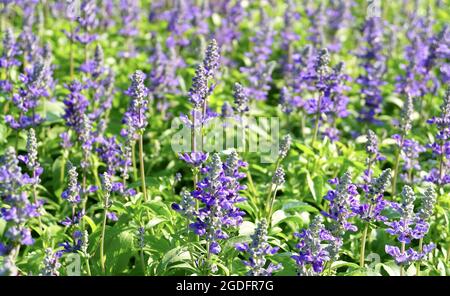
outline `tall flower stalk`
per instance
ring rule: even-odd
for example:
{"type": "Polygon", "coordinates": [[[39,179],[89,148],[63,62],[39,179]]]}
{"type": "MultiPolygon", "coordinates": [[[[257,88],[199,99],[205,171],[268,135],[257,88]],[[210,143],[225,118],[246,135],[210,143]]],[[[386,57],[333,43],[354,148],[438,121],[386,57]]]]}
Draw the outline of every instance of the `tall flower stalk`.
{"type": "MultiPolygon", "coordinates": [[[[214,77],[220,65],[220,52],[216,40],[212,38],[207,47],[203,61],[197,66],[188,95],[190,103],[192,104],[191,117],[191,121],[184,115],[180,116],[181,120],[191,128],[191,155],[184,154],[182,158],[189,163],[188,159],[204,159],[207,155],[201,151],[198,151],[199,148],[203,150],[204,141],[203,136],[203,130],[204,124],[209,117],[208,110],[208,98],[214,89],[214,77]],[[198,140],[198,135],[200,136],[198,140]]],[[[198,182],[198,165],[193,165],[194,187],[196,187],[198,182]]]]}
{"type": "MultiPolygon", "coordinates": [[[[33,199],[34,203],[38,202],[37,190],[37,186],[40,181],[39,176],[42,174],[43,170],[38,161],[37,142],[35,132],[33,128],[28,129],[27,144],[26,146],[27,150],[27,155],[25,156],[19,157],[19,159],[23,160],[31,172],[32,184],[31,182],[33,199]]],[[[38,219],[41,230],[43,230],[43,224],[39,216],[38,219]]]]}
{"type": "Polygon", "coordinates": [[[412,127],[412,116],[414,111],[413,106],[413,102],[412,97],[408,95],[406,100],[401,114],[400,125],[400,133],[398,137],[399,146],[396,152],[394,164],[393,176],[392,181],[392,197],[395,198],[396,193],[397,179],[399,171],[400,155],[402,149],[404,145],[405,139],[412,127]]]}
{"type": "Polygon", "coordinates": [[[432,200],[434,194],[433,190],[428,189],[425,194],[424,200],[426,200],[418,214],[414,212],[414,204],[416,196],[412,188],[406,185],[402,189],[402,203],[392,203],[391,206],[399,215],[399,219],[386,222],[384,223],[389,227],[386,231],[390,234],[396,236],[398,241],[401,243],[401,249],[396,246],[386,245],[385,248],[386,253],[393,257],[395,261],[400,267],[400,275],[404,275],[404,267],[409,264],[423,259],[423,258],[435,248],[435,244],[431,243],[426,245],[420,245],[420,251],[418,252],[412,248],[406,249],[406,245],[410,244],[413,239],[421,239],[425,236],[429,229],[429,223],[422,218],[428,219],[433,208],[432,200]]]}
{"type": "Polygon", "coordinates": [[[140,166],[141,188],[144,197],[144,201],[148,200],[145,177],[144,151],[143,142],[143,136],[145,129],[148,124],[146,113],[148,109],[148,89],[144,86],[145,75],[142,71],[138,70],[131,76],[131,85],[127,92],[127,93],[132,99],[128,109],[124,117],[124,124],[131,126],[131,130],[135,132],[138,139],[139,149],[139,162],[140,166]]]}
{"type": "Polygon", "coordinates": [[[438,168],[433,168],[425,178],[425,180],[436,184],[440,190],[445,184],[450,183],[450,177],[448,173],[448,167],[447,163],[448,153],[449,153],[447,147],[449,145],[450,133],[449,126],[450,128],[450,85],[446,91],[443,102],[441,106],[441,115],[438,117],[434,117],[426,121],[430,124],[437,125],[438,131],[435,137],[436,138],[435,142],[430,144],[428,148],[431,148],[432,152],[438,159],[439,164],[438,168]]]}
{"type": "Polygon", "coordinates": [[[365,262],[365,255],[366,241],[370,227],[370,223],[378,221],[386,221],[386,217],[381,215],[382,210],[387,206],[387,203],[383,197],[384,192],[389,185],[391,178],[391,169],[387,169],[382,172],[378,178],[371,179],[370,182],[365,189],[365,193],[364,200],[360,200],[358,204],[351,210],[360,217],[359,218],[364,222],[364,229],[361,236],[360,249],[360,266],[364,268],[365,262]]]}
{"type": "MultiPolygon", "coordinates": [[[[246,89],[239,83],[235,81],[233,89],[233,94],[234,102],[233,109],[237,116],[239,121],[241,133],[238,137],[238,141],[241,140],[237,145],[245,150],[246,144],[247,134],[250,139],[250,132],[248,128],[247,119],[247,114],[249,111],[249,98],[246,89]]],[[[258,193],[254,184],[249,165],[246,173],[249,184],[249,188],[252,194],[252,201],[255,206],[257,206],[258,193]]]]}
{"type": "Polygon", "coordinates": [[[229,238],[228,229],[232,229],[238,227],[243,221],[244,212],[239,209],[235,204],[246,200],[238,192],[247,188],[240,184],[240,180],[246,176],[238,170],[247,164],[240,160],[235,150],[227,156],[225,163],[223,163],[218,153],[213,154],[210,161],[201,171],[204,177],[197,185],[197,189],[190,193],[194,198],[201,202],[201,207],[198,209],[194,209],[188,194],[183,194],[183,198],[181,204],[172,204],[173,209],[183,214],[190,222],[189,226],[199,237],[205,237],[206,243],[205,257],[203,258],[206,263],[203,267],[206,274],[209,274],[213,269],[211,262],[211,256],[219,254],[221,251],[220,241],[229,238]]]}
{"type": "Polygon", "coordinates": [[[105,268],[106,258],[104,255],[104,248],[105,234],[108,209],[110,206],[110,200],[112,188],[112,184],[111,177],[108,172],[104,172],[102,180],[103,186],[103,218],[102,231],[100,245],[100,263],[102,270],[103,273],[105,273],[105,268]]]}
{"type": "Polygon", "coordinates": [[[19,254],[22,245],[27,246],[31,245],[35,242],[31,234],[31,229],[27,227],[27,223],[32,219],[40,215],[40,209],[44,201],[30,202],[28,198],[28,184],[33,183],[29,176],[23,173],[19,165],[19,160],[13,147],[8,147],[0,158],[0,196],[2,203],[0,210],[0,217],[6,221],[6,229],[2,237],[8,241],[4,244],[0,241],[0,254],[4,255],[9,266],[8,270],[13,275],[17,275],[17,270],[15,266],[16,259],[19,254]]]}
{"type": "Polygon", "coordinates": [[[285,174],[283,168],[280,167],[281,162],[287,155],[289,151],[292,141],[291,137],[288,133],[282,140],[280,144],[280,147],[276,163],[276,167],[270,184],[266,202],[265,212],[267,221],[270,223],[271,219],[273,206],[275,199],[277,191],[284,183],[285,179],[284,180],[285,174]]]}
{"type": "Polygon", "coordinates": [[[381,113],[383,100],[381,86],[384,85],[383,76],[386,69],[386,58],[383,52],[383,40],[382,21],[379,17],[373,16],[375,17],[369,17],[364,23],[361,43],[362,45],[357,55],[360,60],[360,67],[364,69],[364,72],[360,75],[356,81],[360,85],[364,100],[364,104],[361,109],[359,119],[364,122],[371,123],[379,123],[377,116],[381,113]]]}
{"type": "Polygon", "coordinates": [[[249,270],[247,275],[256,276],[271,276],[273,272],[277,271],[282,268],[282,264],[276,264],[270,263],[266,265],[267,260],[266,256],[274,255],[278,251],[279,247],[271,247],[268,242],[267,233],[268,224],[267,226],[267,220],[263,219],[258,223],[253,235],[251,235],[252,240],[250,244],[246,243],[239,243],[235,245],[236,249],[241,252],[244,252],[248,254],[248,260],[244,260],[243,263],[247,266],[249,270]]]}

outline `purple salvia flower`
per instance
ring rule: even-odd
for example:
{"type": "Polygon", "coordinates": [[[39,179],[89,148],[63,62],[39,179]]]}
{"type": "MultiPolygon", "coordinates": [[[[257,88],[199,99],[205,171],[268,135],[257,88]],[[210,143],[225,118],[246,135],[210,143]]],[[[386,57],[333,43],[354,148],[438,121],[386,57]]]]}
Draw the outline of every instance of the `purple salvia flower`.
{"type": "MultiPolygon", "coordinates": [[[[213,155],[211,161],[205,168],[201,170],[205,177],[197,184],[197,188],[191,193],[193,197],[201,201],[203,205],[199,210],[195,212],[195,220],[189,225],[199,237],[204,235],[209,247],[208,252],[215,254],[219,253],[221,249],[219,243],[220,240],[228,238],[227,229],[239,226],[243,221],[242,217],[244,214],[235,204],[239,202],[243,202],[245,199],[239,195],[239,191],[245,189],[245,186],[240,185],[239,180],[245,177],[245,174],[239,172],[239,168],[247,165],[238,159],[237,153],[234,150],[227,158],[226,162],[223,164],[218,153],[213,155]]],[[[180,211],[187,210],[189,203],[188,196],[184,196],[185,201],[183,205],[173,205],[174,209],[180,211]]]]}
{"type": "Polygon", "coordinates": [[[319,97],[307,100],[304,106],[305,111],[309,114],[316,114],[316,124],[318,128],[323,121],[323,115],[327,115],[328,121],[331,126],[326,128],[323,134],[329,137],[331,141],[335,141],[338,139],[339,133],[335,126],[336,125],[335,121],[339,118],[348,116],[347,105],[349,100],[348,97],[343,94],[344,91],[349,89],[343,84],[350,78],[348,76],[342,73],[343,65],[341,62],[332,68],[330,66],[330,56],[328,50],[324,48],[317,55],[312,71],[303,77],[304,79],[308,80],[312,88],[312,90],[318,93],[319,97]]]}
{"type": "Polygon", "coordinates": [[[68,172],[69,180],[68,187],[62,194],[62,198],[66,200],[70,203],[72,204],[76,204],[80,202],[81,200],[80,195],[80,191],[81,187],[78,183],[78,174],[75,166],[70,165],[68,172]]]}
{"type": "MultiPolygon", "coordinates": [[[[421,153],[426,151],[425,147],[421,145],[416,141],[411,139],[404,139],[402,148],[400,146],[401,152],[400,150],[400,155],[404,162],[403,167],[404,173],[400,175],[403,179],[407,181],[411,184],[416,180],[412,174],[416,171],[420,171],[421,167],[420,163],[418,159],[420,154],[421,153]]],[[[397,142],[398,145],[400,145],[401,141],[400,135],[394,135],[393,137],[397,142]]]]}
{"type": "Polygon", "coordinates": [[[150,83],[149,90],[152,95],[158,99],[163,100],[167,94],[176,93],[179,83],[176,71],[177,71],[177,68],[181,66],[174,50],[170,50],[167,54],[163,51],[161,44],[156,40],[156,44],[150,56],[149,61],[152,66],[148,79],[150,83]]]}
{"type": "Polygon", "coordinates": [[[297,7],[293,0],[288,0],[286,8],[284,14],[284,25],[280,35],[282,39],[281,48],[283,52],[282,61],[282,70],[284,74],[287,84],[291,85],[294,78],[294,48],[294,42],[300,40],[299,36],[293,31],[294,23],[300,19],[300,14],[296,11],[297,7]]]}
{"type": "Polygon", "coordinates": [[[436,195],[432,187],[428,187],[423,197],[423,202],[422,207],[417,214],[414,211],[414,202],[416,198],[413,190],[409,186],[405,185],[402,192],[402,197],[403,199],[401,204],[393,203],[392,204],[393,209],[398,212],[400,216],[399,220],[385,223],[388,227],[387,232],[392,235],[397,236],[398,241],[402,243],[402,248],[400,249],[396,246],[386,245],[385,249],[387,253],[393,257],[398,265],[406,265],[416,261],[422,260],[426,255],[434,249],[434,244],[432,243],[423,246],[423,249],[419,252],[417,252],[411,248],[406,250],[405,245],[410,244],[413,239],[422,239],[428,231],[429,227],[428,223],[426,221],[432,213],[436,199],[436,195]]]}
{"type": "Polygon", "coordinates": [[[78,81],[74,81],[70,84],[65,86],[70,92],[67,97],[63,101],[65,106],[64,111],[65,111],[62,117],[65,121],[67,126],[71,128],[78,134],[81,132],[83,120],[83,117],[86,112],[89,105],[89,101],[87,99],[81,92],[87,87],[78,81]]]}
{"type": "Polygon", "coordinates": [[[121,29],[119,30],[119,34],[123,36],[129,40],[126,42],[127,48],[119,53],[119,56],[125,58],[131,58],[136,56],[136,51],[134,43],[131,38],[137,35],[139,32],[137,25],[140,19],[140,9],[139,1],[129,0],[120,0],[119,6],[122,23],[121,29]]]}
{"type": "Polygon", "coordinates": [[[388,203],[383,196],[386,189],[389,185],[391,180],[391,169],[387,169],[382,172],[378,178],[374,178],[365,176],[365,180],[366,184],[362,187],[365,193],[364,198],[361,198],[359,202],[352,206],[352,211],[362,220],[368,222],[382,221],[386,221],[388,219],[380,213],[387,207],[388,203]]]}
{"type": "Polygon", "coordinates": [[[185,33],[187,31],[191,28],[191,24],[189,22],[191,21],[192,17],[189,12],[185,1],[178,1],[173,8],[165,17],[168,23],[167,29],[170,33],[170,35],[166,42],[167,47],[170,48],[186,47],[190,42],[188,38],[186,38],[185,33]]]}
{"type": "Polygon", "coordinates": [[[351,6],[356,4],[352,1],[332,0],[326,8],[325,7],[326,25],[321,29],[325,31],[325,34],[327,38],[327,48],[332,52],[337,52],[341,50],[342,45],[339,36],[339,30],[344,28],[348,28],[353,21],[354,23],[354,18],[351,11],[351,6]]]}
{"type": "Polygon", "coordinates": [[[434,117],[426,121],[430,124],[433,124],[437,126],[438,131],[435,138],[436,138],[435,142],[428,145],[428,146],[432,151],[434,155],[441,159],[439,163],[439,168],[432,168],[428,175],[425,177],[425,181],[431,182],[438,185],[444,185],[450,183],[450,176],[448,173],[448,166],[445,160],[449,157],[450,153],[450,85],[446,91],[443,102],[441,106],[441,115],[438,117],[434,117]]]}
{"type": "Polygon", "coordinates": [[[41,98],[49,96],[45,83],[44,68],[44,64],[40,60],[30,68],[27,69],[25,74],[21,74],[19,78],[23,85],[18,92],[13,95],[12,100],[13,103],[19,111],[19,116],[16,120],[12,115],[5,115],[5,122],[13,129],[23,129],[40,124],[44,119],[38,114],[36,114],[36,108],[38,107],[41,98]],[[31,113],[31,115],[27,115],[27,113],[31,113]]]}
{"type": "Polygon", "coordinates": [[[307,276],[320,275],[323,271],[326,263],[333,257],[330,253],[330,249],[338,240],[327,230],[323,224],[323,217],[318,214],[310,224],[308,229],[305,229],[301,232],[294,235],[301,239],[300,240],[296,247],[299,249],[298,253],[292,256],[296,263],[298,268],[298,275],[307,276]]]}
{"type": "Polygon", "coordinates": [[[228,66],[233,65],[233,61],[231,60],[229,56],[232,52],[233,48],[233,42],[240,39],[241,33],[239,30],[239,26],[245,15],[245,11],[240,0],[233,4],[229,0],[225,4],[226,6],[223,13],[220,26],[215,30],[214,34],[214,38],[216,39],[222,53],[222,63],[228,66]]]}
{"type": "Polygon", "coordinates": [[[187,221],[193,221],[195,220],[196,210],[196,203],[194,198],[189,191],[185,190],[183,190],[180,195],[181,195],[181,201],[179,204],[175,203],[172,204],[172,209],[173,209],[178,212],[179,212],[189,220],[187,221]]]}
{"type": "Polygon", "coordinates": [[[128,37],[132,37],[137,35],[138,33],[137,23],[139,22],[140,12],[139,1],[129,0],[120,0],[119,6],[121,19],[122,19],[122,25],[119,34],[128,37]]]}
{"type": "Polygon", "coordinates": [[[36,34],[33,33],[31,26],[25,25],[21,33],[18,38],[18,45],[20,49],[24,56],[25,61],[31,63],[36,61],[40,55],[41,48],[39,44],[39,40],[36,34]]]}
{"type": "Polygon", "coordinates": [[[102,1],[101,1],[98,15],[100,19],[99,20],[99,27],[106,31],[107,30],[114,26],[116,23],[114,18],[115,14],[115,5],[116,1],[114,0],[104,0],[102,1]]]}
{"type": "Polygon", "coordinates": [[[95,83],[98,78],[105,72],[104,59],[104,54],[103,49],[100,44],[97,44],[95,48],[94,55],[93,59],[91,60],[85,61],[85,63],[81,65],[80,70],[85,73],[90,74],[92,78],[89,82],[95,89],[95,83]]]}
{"type": "Polygon", "coordinates": [[[415,98],[420,98],[431,91],[429,84],[432,79],[426,65],[429,52],[429,44],[432,44],[427,40],[430,39],[429,33],[430,28],[424,18],[414,15],[414,16],[411,26],[412,28],[407,32],[408,40],[410,40],[410,44],[405,47],[404,51],[406,60],[408,61],[407,65],[402,65],[402,67],[405,71],[405,73],[396,78],[398,82],[396,85],[397,92],[403,95],[409,95],[415,98]]]}
{"type": "Polygon", "coordinates": [[[13,147],[8,147],[3,155],[0,159],[0,196],[3,205],[0,209],[0,217],[7,222],[7,229],[4,235],[12,245],[30,245],[34,243],[30,229],[26,227],[27,222],[36,217],[40,216],[40,207],[44,204],[42,200],[30,202],[26,190],[26,185],[31,183],[29,176],[22,173],[17,156],[13,147]]]}
{"type": "Polygon", "coordinates": [[[80,7],[80,14],[77,18],[77,23],[78,21],[79,27],[75,30],[77,33],[74,37],[76,41],[82,44],[88,44],[96,40],[97,36],[90,33],[98,26],[99,20],[98,22],[97,12],[98,8],[95,0],[82,0],[80,7]],[[84,33],[78,33],[82,27],[84,33]]]}
{"type": "Polygon", "coordinates": [[[89,118],[93,121],[98,121],[96,134],[97,132],[98,136],[102,135],[104,131],[102,128],[106,128],[106,124],[109,120],[107,116],[112,107],[112,101],[114,97],[115,91],[115,73],[109,68],[104,77],[97,81],[90,88],[94,88],[93,103],[94,107],[92,112],[89,114],[89,118]]]}
{"type": "Polygon", "coordinates": [[[323,29],[326,25],[326,15],[324,12],[325,7],[323,3],[321,3],[315,8],[310,5],[305,5],[305,9],[306,15],[310,23],[308,40],[312,42],[314,48],[319,48],[323,47],[325,40],[323,29]]]}
{"type": "Polygon", "coordinates": [[[372,181],[373,167],[377,161],[380,161],[386,159],[379,153],[378,144],[378,140],[376,135],[373,131],[369,129],[366,136],[367,140],[366,145],[366,151],[367,155],[366,162],[367,168],[364,172],[363,177],[364,184],[362,185],[362,189],[366,192],[368,192],[371,181],[372,181]]]}
{"type": "Polygon", "coordinates": [[[281,88],[280,95],[280,99],[279,104],[281,107],[281,109],[284,113],[289,114],[291,113],[298,108],[300,108],[303,104],[299,97],[292,94],[288,87],[284,86],[281,88]]]}
{"type": "Polygon", "coordinates": [[[192,81],[192,85],[189,91],[189,100],[193,105],[194,109],[200,109],[203,105],[206,99],[209,92],[208,85],[207,73],[203,65],[201,64],[196,67],[195,75],[192,81]]]}
{"type": "Polygon", "coordinates": [[[279,247],[271,247],[268,242],[267,233],[267,221],[263,218],[257,225],[255,232],[251,236],[252,240],[250,244],[246,243],[242,244],[243,243],[236,244],[235,246],[238,251],[248,253],[248,259],[242,262],[249,268],[248,275],[253,276],[271,276],[273,272],[275,272],[282,268],[282,264],[274,264],[272,263],[266,264],[267,260],[266,257],[274,254],[278,251],[279,247]]]}
{"type": "Polygon", "coordinates": [[[226,102],[225,101],[222,105],[221,110],[221,117],[223,118],[227,118],[234,117],[234,112],[233,108],[230,103],[226,102]]]}
{"type": "Polygon", "coordinates": [[[81,162],[81,167],[84,169],[88,167],[89,167],[89,160],[93,147],[93,145],[95,140],[92,129],[92,123],[88,116],[89,115],[84,114],[83,117],[81,124],[81,128],[79,133],[78,135],[78,139],[79,143],[81,146],[83,154],[83,159],[81,162]]]}
{"type": "Polygon", "coordinates": [[[255,34],[251,39],[251,42],[254,46],[251,52],[245,54],[251,63],[248,67],[242,67],[241,71],[247,75],[248,85],[247,89],[248,91],[248,95],[251,99],[260,100],[266,100],[268,91],[270,90],[270,83],[272,79],[272,73],[275,67],[275,62],[268,62],[272,53],[272,49],[274,33],[270,20],[265,11],[261,7],[260,12],[260,24],[255,34]]]}
{"type": "Polygon", "coordinates": [[[43,170],[38,161],[37,142],[35,132],[33,128],[30,128],[28,131],[26,148],[27,150],[27,155],[17,157],[24,162],[31,173],[32,178],[30,184],[36,185],[40,183],[39,176],[42,174],[43,170]]]}
{"type": "Polygon", "coordinates": [[[179,157],[180,159],[184,161],[188,164],[194,167],[200,168],[206,161],[208,157],[208,153],[207,153],[199,151],[198,152],[184,153],[180,154],[179,157]]]}
{"type": "Polygon", "coordinates": [[[246,90],[242,87],[242,85],[236,82],[234,85],[233,91],[234,103],[234,108],[236,112],[242,116],[244,113],[249,111],[249,98],[248,98],[246,90]]]}
{"type": "Polygon", "coordinates": [[[377,115],[381,113],[383,99],[380,87],[384,84],[383,77],[386,67],[386,58],[382,52],[383,48],[383,35],[381,26],[382,24],[380,18],[376,17],[370,17],[365,21],[361,43],[362,44],[357,55],[361,61],[360,66],[364,71],[364,73],[360,75],[356,81],[360,86],[364,99],[364,104],[360,112],[359,120],[371,123],[378,123],[377,115]]]}
{"type": "Polygon", "coordinates": [[[145,79],[145,75],[142,71],[138,70],[131,76],[131,84],[130,88],[125,93],[132,98],[128,109],[125,115],[123,120],[126,125],[130,125],[134,131],[138,134],[142,134],[148,124],[146,113],[148,109],[148,90],[144,84],[145,79]]]}
{"type": "Polygon", "coordinates": [[[110,137],[101,137],[96,150],[101,160],[105,163],[107,168],[107,172],[111,175],[115,175],[115,172],[121,169],[123,164],[121,147],[115,136],[110,137]]]}
{"type": "Polygon", "coordinates": [[[3,44],[3,50],[2,54],[0,58],[0,68],[6,69],[7,70],[15,66],[19,66],[20,64],[19,60],[17,58],[19,51],[18,45],[17,45],[12,28],[7,28],[3,33],[3,38],[2,42],[3,44]]]}
{"type": "Polygon", "coordinates": [[[217,42],[215,39],[211,39],[206,49],[205,56],[203,60],[203,66],[206,72],[207,79],[212,79],[218,70],[220,65],[220,52],[218,47],[217,42]]]}
{"type": "Polygon", "coordinates": [[[345,232],[349,231],[353,232],[357,231],[357,227],[348,220],[355,214],[350,210],[355,207],[357,203],[356,198],[358,194],[356,186],[352,184],[351,175],[348,171],[338,180],[335,190],[330,190],[324,198],[331,203],[327,212],[322,212],[323,215],[332,219],[333,221],[331,228],[333,235],[337,237],[342,237],[345,232]]]}
{"type": "Polygon", "coordinates": [[[47,248],[45,251],[45,256],[43,262],[43,268],[40,273],[41,276],[59,276],[59,272],[58,269],[62,266],[60,262],[59,264],[59,259],[61,258],[62,254],[61,252],[54,252],[51,248],[47,248]]]}

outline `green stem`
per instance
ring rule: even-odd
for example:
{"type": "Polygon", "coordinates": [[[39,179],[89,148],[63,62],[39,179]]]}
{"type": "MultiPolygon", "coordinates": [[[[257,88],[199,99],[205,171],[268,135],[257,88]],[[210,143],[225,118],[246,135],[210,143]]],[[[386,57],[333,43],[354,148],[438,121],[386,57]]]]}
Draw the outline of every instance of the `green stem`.
{"type": "Polygon", "coordinates": [[[246,174],[247,172],[247,177],[249,185],[249,188],[251,192],[252,203],[253,202],[255,206],[258,206],[257,202],[258,198],[257,197],[257,193],[252,177],[251,173],[249,168],[248,167],[246,174]]]}
{"type": "Polygon", "coordinates": [[[317,138],[319,126],[321,111],[320,113],[320,108],[322,99],[322,95],[320,95],[318,100],[318,104],[315,121],[315,124],[311,146],[314,146],[315,143],[317,138]]]}
{"type": "MultiPolygon", "coordinates": [[[[37,195],[36,184],[33,184],[32,189],[34,203],[37,204],[37,195]]],[[[40,228],[42,232],[44,232],[44,228],[42,223],[41,218],[42,217],[38,216],[39,228],[40,228]]],[[[36,177],[36,172],[37,171],[33,170],[33,178],[35,181],[36,177]]],[[[46,244],[45,240],[44,239],[44,248],[46,244]]]]}
{"type": "Polygon", "coordinates": [[[207,253],[206,262],[205,266],[206,264],[206,270],[205,275],[207,276],[209,275],[210,267],[210,260],[211,256],[210,247],[210,242],[207,242],[206,249],[207,247],[207,253]]]}
{"type": "MultiPolygon", "coordinates": [[[[420,270],[421,262],[420,259],[417,263],[416,270],[416,276],[420,276],[420,270]]],[[[419,252],[422,253],[423,249],[423,238],[420,238],[419,243],[419,252]]]]}
{"type": "MultiPolygon", "coordinates": [[[[271,181],[269,187],[269,191],[266,200],[266,204],[265,209],[266,215],[269,215],[270,203],[272,198],[273,188],[273,181],[271,181]]],[[[274,173],[278,169],[281,161],[280,158],[278,158],[276,163],[276,167],[274,173]]],[[[271,218],[267,216],[267,220],[269,221],[270,219],[271,218]]]]}
{"type": "Polygon", "coordinates": [[[268,207],[267,217],[268,225],[271,225],[271,219],[273,207],[273,205],[275,201],[276,195],[278,188],[279,187],[275,186],[272,197],[269,203],[269,209],[268,207]]]}
{"type": "Polygon", "coordinates": [[[144,158],[143,149],[143,136],[144,135],[140,134],[139,139],[139,156],[140,168],[141,180],[142,190],[144,198],[144,200],[146,203],[148,199],[147,194],[145,178],[144,158]]]}
{"type": "Polygon", "coordinates": [[[369,223],[366,223],[361,239],[360,254],[360,267],[364,267],[365,265],[365,249],[367,236],[369,227],[369,223]]]}
{"type": "Polygon", "coordinates": [[[136,143],[134,142],[132,146],[132,161],[133,171],[133,175],[134,181],[138,180],[137,171],[136,155],[135,150],[136,143]]]}
{"type": "Polygon", "coordinates": [[[446,260],[445,259],[446,262],[450,261],[450,242],[449,245],[447,249],[446,260]]]}
{"type": "Polygon", "coordinates": [[[72,36],[73,34],[72,22],[70,20],[70,50],[69,54],[70,64],[70,79],[73,80],[74,78],[74,63],[73,42],[72,36]]]}
{"type": "Polygon", "coordinates": [[[401,135],[400,144],[396,152],[394,168],[393,176],[392,181],[392,199],[394,199],[396,194],[396,189],[398,172],[400,160],[400,153],[404,143],[404,137],[405,136],[401,135]]]}
{"type": "Polygon", "coordinates": [[[440,153],[439,170],[439,182],[441,185],[442,178],[443,180],[444,172],[444,163],[445,159],[444,152],[444,144],[442,140],[440,143],[440,153]]]}
{"type": "Polygon", "coordinates": [[[106,229],[107,213],[108,197],[109,193],[106,193],[105,195],[104,206],[103,220],[102,227],[102,231],[100,245],[100,262],[103,275],[104,273],[105,275],[105,265],[106,259],[104,255],[104,247],[105,233],[106,229]]]}
{"type": "MultiPolygon", "coordinates": [[[[401,249],[401,253],[403,254],[405,253],[405,249],[406,245],[405,242],[402,242],[401,249]]],[[[400,276],[404,276],[404,270],[403,266],[400,266],[400,276]]]]}
{"type": "Polygon", "coordinates": [[[89,260],[89,257],[86,257],[86,267],[88,276],[91,276],[92,275],[91,272],[89,260]]]}
{"type": "Polygon", "coordinates": [[[87,175],[86,168],[83,168],[82,175],[82,198],[83,202],[82,207],[83,212],[85,212],[87,203],[87,175]]]}
{"type": "Polygon", "coordinates": [[[141,264],[142,270],[144,274],[145,277],[146,274],[146,270],[145,263],[144,252],[142,248],[140,250],[140,254],[141,264]]]}

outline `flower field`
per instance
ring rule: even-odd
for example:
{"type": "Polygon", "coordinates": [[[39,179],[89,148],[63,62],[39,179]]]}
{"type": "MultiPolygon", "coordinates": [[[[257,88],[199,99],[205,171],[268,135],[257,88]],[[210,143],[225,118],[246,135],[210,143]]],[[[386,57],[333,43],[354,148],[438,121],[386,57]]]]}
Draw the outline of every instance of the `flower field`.
{"type": "Polygon", "coordinates": [[[348,275],[413,276],[450,275],[450,24],[450,1],[276,0],[25,0],[0,2],[0,268],[0,275],[13,276],[169,275],[336,276],[348,275]]]}

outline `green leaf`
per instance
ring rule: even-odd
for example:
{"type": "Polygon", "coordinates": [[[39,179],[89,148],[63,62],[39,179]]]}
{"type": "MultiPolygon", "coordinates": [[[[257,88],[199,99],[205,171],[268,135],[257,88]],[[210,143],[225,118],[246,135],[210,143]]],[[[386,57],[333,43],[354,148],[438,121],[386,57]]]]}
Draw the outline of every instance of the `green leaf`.
{"type": "Polygon", "coordinates": [[[316,155],[312,149],[305,145],[301,143],[297,142],[296,141],[294,145],[304,153],[309,156],[314,156],[316,155]]]}
{"type": "Polygon", "coordinates": [[[319,210],[312,206],[307,203],[295,200],[287,200],[283,202],[282,206],[282,210],[295,210],[301,212],[305,211],[315,213],[319,210]]]}
{"type": "Polygon", "coordinates": [[[379,263],[375,265],[375,268],[381,267],[387,272],[389,276],[399,276],[400,274],[400,268],[392,262],[389,264],[379,263]]]}
{"type": "Polygon", "coordinates": [[[351,267],[357,269],[361,267],[357,264],[352,262],[340,261],[336,261],[332,263],[331,267],[335,269],[346,266],[351,267]]]}
{"type": "Polygon", "coordinates": [[[0,219],[0,237],[3,237],[4,232],[6,228],[6,221],[2,219],[0,219]]]}
{"type": "Polygon", "coordinates": [[[95,223],[88,215],[84,215],[83,218],[89,225],[91,229],[91,231],[92,233],[96,231],[97,227],[95,223]]]}
{"type": "Polygon", "coordinates": [[[308,170],[306,173],[306,177],[307,183],[310,193],[311,193],[314,200],[314,201],[318,202],[318,200],[315,189],[315,186],[310,174],[308,170]]]}
{"type": "Polygon", "coordinates": [[[107,227],[105,234],[105,245],[106,267],[110,274],[114,274],[115,275],[124,273],[127,269],[131,258],[135,255],[135,236],[133,232],[129,230],[125,229],[119,229],[111,228],[107,227]]]}
{"type": "Polygon", "coordinates": [[[155,217],[151,219],[146,225],[146,229],[148,229],[160,224],[160,223],[168,221],[169,220],[163,217],[155,217]]]}
{"type": "Polygon", "coordinates": [[[178,264],[190,260],[190,256],[188,251],[185,250],[185,248],[180,246],[170,250],[164,255],[162,259],[160,264],[158,266],[157,274],[161,275],[165,273],[166,270],[169,270],[170,266],[174,264],[178,264]]]}

